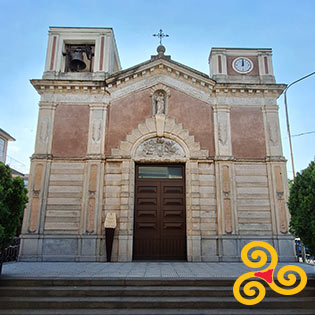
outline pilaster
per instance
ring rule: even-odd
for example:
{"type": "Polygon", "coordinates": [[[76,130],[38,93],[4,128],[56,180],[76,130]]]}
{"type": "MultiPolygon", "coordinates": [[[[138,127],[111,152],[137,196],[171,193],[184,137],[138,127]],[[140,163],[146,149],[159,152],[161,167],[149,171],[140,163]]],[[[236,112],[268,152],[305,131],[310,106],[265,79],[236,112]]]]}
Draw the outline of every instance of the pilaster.
{"type": "Polygon", "coordinates": [[[272,224],[275,230],[276,234],[277,247],[279,256],[282,261],[293,259],[292,258],[294,254],[293,249],[293,236],[289,234],[289,229],[290,215],[287,207],[288,193],[288,186],[286,174],[286,167],[285,162],[269,162],[268,165],[268,174],[270,177],[270,193],[272,201],[272,206],[273,214],[272,218],[275,222],[272,224]]]}
{"type": "Polygon", "coordinates": [[[276,226],[277,234],[287,234],[288,232],[289,214],[288,209],[286,204],[288,196],[288,188],[285,173],[286,175],[285,162],[269,162],[270,173],[272,181],[272,191],[271,193],[273,197],[274,204],[276,211],[276,217],[275,215],[276,222],[276,226]]]}
{"type": "Polygon", "coordinates": [[[278,106],[274,105],[275,106],[269,106],[265,105],[263,108],[264,124],[265,129],[266,149],[266,153],[267,157],[272,158],[283,158],[282,146],[281,139],[279,122],[278,111],[278,106]]]}
{"type": "Polygon", "coordinates": [[[88,138],[88,146],[87,155],[93,157],[97,157],[101,158],[104,156],[105,144],[107,113],[108,104],[102,103],[94,103],[89,105],[90,107],[89,135],[88,138]]]}
{"type": "Polygon", "coordinates": [[[44,232],[44,229],[48,196],[48,189],[51,166],[51,160],[43,159],[36,159],[32,158],[29,180],[29,194],[28,192],[29,201],[23,217],[23,221],[21,237],[21,241],[19,259],[36,261],[41,260],[42,250],[42,240],[41,236],[44,232]]]}
{"type": "Polygon", "coordinates": [[[186,162],[186,220],[187,224],[186,228],[187,234],[187,261],[201,261],[201,235],[200,200],[200,196],[199,189],[200,183],[199,179],[198,162],[191,160],[186,162]]]}
{"type": "Polygon", "coordinates": [[[231,159],[232,157],[231,131],[230,120],[230,107],[227,105],[214,105],[214,127],[215,147],[216,157],[220,159],[231,159]]]}
{"type": "Polygon", "coordinates": [[[39,112],[37,130],[37,134],[35,146],[35,150],[34,154],[37,155],[47,155],[45,156],[51,155],[52,141],[53,135],[53,131],[55,112],[57,104],[49,102],[45,102],[41,101],[39,104],[39,112]]]}

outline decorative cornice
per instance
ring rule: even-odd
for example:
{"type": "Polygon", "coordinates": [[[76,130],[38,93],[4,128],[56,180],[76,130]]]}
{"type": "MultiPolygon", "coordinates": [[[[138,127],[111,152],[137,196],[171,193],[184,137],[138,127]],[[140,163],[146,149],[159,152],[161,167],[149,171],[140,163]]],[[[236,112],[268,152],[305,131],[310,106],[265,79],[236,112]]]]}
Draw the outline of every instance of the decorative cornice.
{"type": "Polygon", "coordinates": [[[38,154],[34,153],[31,157],[32,162],[34,160],[52,160],[53,158],[54,157],[50,154],[38,154]]]}
{"type": "Polygon", "coordinates": [[[41,80],[31,80],[31,83],[39,94],[50,93],[86,93],[109,94],[106,90],[105,81],[96,81],[88,80],[84,81],[68,80],[53,80],[43,79],[41,80]]]}
{"type": "Polygon", "coordinates": [[[251,84],[245,83],[247,84],[234,83],[226,84],[228,83],[222,84],[217,83],[214,87],[211,94],[214,96],[224,96],[228,95],[237,96],[244,96],[249,97],[247,96],[272,97],[278,97],[282,94],[286,87],[286,84],[251,84]]]}
{"type": "Polygon", "coordinates": [[[285,84],[229,83],[217,83],[207,75],[196,70],[174,61],[161,58],[152,61],[148,61],[125,70],[116,73],[104,80],[86,79],[82,80],[60,79],[49,79],[31,80],[31,82],[39,94],[50,93],[92,93],[108,95],[124,87],[126,87],[142,80],[154,77],[160,75],[166,75],[212,96],[235,96],[239,97],[246,96],[274,98],[279,97],[286,88],[285,84]]]}

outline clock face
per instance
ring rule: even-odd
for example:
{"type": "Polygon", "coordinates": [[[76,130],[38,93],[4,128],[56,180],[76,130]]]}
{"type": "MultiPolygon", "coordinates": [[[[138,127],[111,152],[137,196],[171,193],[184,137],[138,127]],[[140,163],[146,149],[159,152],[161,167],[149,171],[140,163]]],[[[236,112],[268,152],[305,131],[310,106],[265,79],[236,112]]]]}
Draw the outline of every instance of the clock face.
{"type": "Polygon", "coordinates": [[[239,57],[235,59],[232,64],[234,70],[238,72],[243,74],[246,73],[250,72],[253,68],[253,64],[251,60],[247,58],[243,57],[239,57]]]}

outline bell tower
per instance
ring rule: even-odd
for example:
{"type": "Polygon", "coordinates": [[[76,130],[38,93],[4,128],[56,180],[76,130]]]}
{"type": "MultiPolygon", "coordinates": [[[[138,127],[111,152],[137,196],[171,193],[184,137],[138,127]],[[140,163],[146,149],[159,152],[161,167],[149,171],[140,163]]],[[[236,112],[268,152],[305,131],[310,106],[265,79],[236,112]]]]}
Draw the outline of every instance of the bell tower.
{"type": "Polygon", "coordinates": [[[34,153],[31,158],[31,165],[29,187],[29,204],[24,216],[20,252],[20,260],[55,260],[58,252],[67,259],[76,260],[77,255],[83,255],[85,260],[97,261],[101,240],[97,237],[101,232],[103,187],[100,183],[104,182],[104,157],[107,114],[109,102],[109,94],[105,86],[106,79],[121,70],[118,52],[112,28],[50,27],[44,73],[41,79],[32,79],[31,83],[40,95],[38,123],[34,153]]]}
{"type": "Polygon", "coordinates": [[[60,27],[50,27],[49,32],[48,48],[47,49],[45,71],[43,75],[43,79],[85,79],[89,78],[94,79],[103,79],[107,76],[121,69],[117,48],[112,28],[82,28],[60,27]]]}

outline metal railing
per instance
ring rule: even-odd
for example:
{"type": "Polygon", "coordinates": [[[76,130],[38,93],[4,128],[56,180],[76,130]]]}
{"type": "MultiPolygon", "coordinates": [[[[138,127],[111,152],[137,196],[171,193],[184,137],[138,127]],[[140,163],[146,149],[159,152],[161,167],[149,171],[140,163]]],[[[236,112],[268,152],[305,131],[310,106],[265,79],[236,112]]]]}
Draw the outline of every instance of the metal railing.
{"type": "Polygon", "coordinates": [[[5,263],[3,262],[17,261],[18,256],[19,252],[20,243],[20,239],[19,237],[15,237],[11,243],[6,249],[5,247],[3,254],[1,251],[0,256],[1,258],[2,256],[2,262],[5,263]]]}

